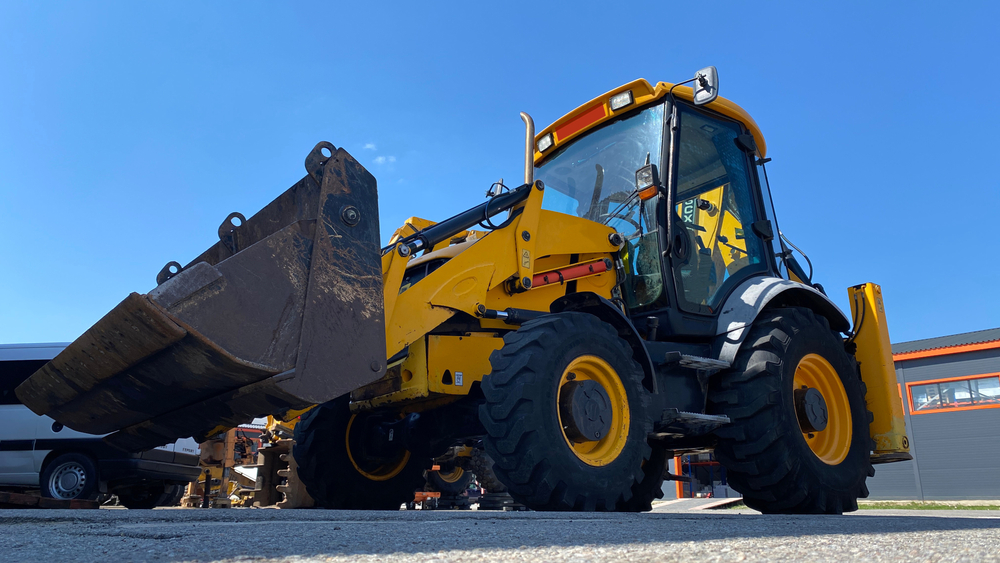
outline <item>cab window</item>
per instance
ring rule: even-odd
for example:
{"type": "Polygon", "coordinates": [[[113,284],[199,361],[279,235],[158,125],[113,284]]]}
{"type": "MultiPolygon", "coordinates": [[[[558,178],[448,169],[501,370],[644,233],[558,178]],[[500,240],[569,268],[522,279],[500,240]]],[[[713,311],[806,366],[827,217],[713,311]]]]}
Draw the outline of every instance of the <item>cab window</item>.
{"type": "Polygon", "coordinates": [[[19,385],[35,372],[46,364],[48,360],[9,360],[7,361],[0,361],[0,405],[16,405],[21,404],[15,393],[15,389],[19,385]]]}

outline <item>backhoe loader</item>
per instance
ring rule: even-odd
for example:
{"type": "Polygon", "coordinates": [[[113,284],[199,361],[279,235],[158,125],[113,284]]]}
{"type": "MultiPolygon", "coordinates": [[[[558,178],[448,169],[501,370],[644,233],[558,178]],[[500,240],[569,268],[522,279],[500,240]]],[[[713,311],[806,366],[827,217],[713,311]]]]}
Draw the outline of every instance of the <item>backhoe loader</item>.
{"type": "Polygon", "coordinates": [[[249,219],[234,212],[219,226],[219,241],[186,265],[167,263],[149,294],[132,294],[16,390],[24,404],[74,429],[101,434],[119,449],[142,450],[184,436],[203,438],[259,416],[300,416],[294,450],[300,476],[317,505],[334,508],[395,509],[412,498],[433,463],[461,467],[447,452],[475,450],[489,457],[494,475],[516,501],[535,510],[643,511],[661,494],[670,456],[712,450],[748,506],[769,513],[838,513],[855,509],[876,463],[910,459],[879,286],[870,283],[849,288],[853,317],[846,316],[800,266],[780,234],[766,178],[766,144],[750,114],[718,94],[718,73],[710,66],[680,84],[633,81],[583,104],[537,134],[527,113],[524,182],[517,186],[494,182],[483,203],[440,222],[411,217],[380,247],[376,181],[346,150],[322,141],[305,157],[306,176],[249,219]]]}

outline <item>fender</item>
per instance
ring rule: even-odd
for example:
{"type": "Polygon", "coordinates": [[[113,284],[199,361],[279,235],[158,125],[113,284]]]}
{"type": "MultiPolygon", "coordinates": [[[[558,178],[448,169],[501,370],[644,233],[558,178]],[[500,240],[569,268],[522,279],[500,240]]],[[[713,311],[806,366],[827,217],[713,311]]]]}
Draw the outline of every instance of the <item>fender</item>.
{"type": "Polygon", "coordinates": [[[625,340],[633,350],[633,357],[641,366],[644,372],[643,386],[652,393],[657,393],[653,363],[648,351],[630,319],[616,306],[606,298],[591,292],[580,292],[566,295],[555,300],[550,306],[550,312],[555,313],[572,311],[577,312],[586,312],[613,326],[618,332],[619,336],[625,340]]]}
{"type": "Polygon", "coordinates": [[[747,280],[737,287],[730,295],[723,306],[718,320],[716,349],[719,350],[718,359],[732,363],[748,332],[747,328],[752,324],[762,310],[770,306],[795,306],[806,307],[827,318],[832,329],[842,332],[850,331],[851,321],[827,296],[811,286],[781,278],[765,277],[747,280]]]}

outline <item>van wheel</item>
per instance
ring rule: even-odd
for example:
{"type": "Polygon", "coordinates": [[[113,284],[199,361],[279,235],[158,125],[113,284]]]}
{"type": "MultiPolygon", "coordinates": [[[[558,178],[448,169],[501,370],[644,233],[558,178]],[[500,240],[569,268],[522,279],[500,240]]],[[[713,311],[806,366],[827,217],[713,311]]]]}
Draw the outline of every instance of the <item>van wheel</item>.
{"type": "Polygon", "coordinates": [[[94,462],[88,455],[77,453],[71,453],[58,456],[47,465],[42,474],[40,482],[42,496],[62,500],[72,500],[76,499],[91,500],[97,498],[98,473],[94,462]]]}

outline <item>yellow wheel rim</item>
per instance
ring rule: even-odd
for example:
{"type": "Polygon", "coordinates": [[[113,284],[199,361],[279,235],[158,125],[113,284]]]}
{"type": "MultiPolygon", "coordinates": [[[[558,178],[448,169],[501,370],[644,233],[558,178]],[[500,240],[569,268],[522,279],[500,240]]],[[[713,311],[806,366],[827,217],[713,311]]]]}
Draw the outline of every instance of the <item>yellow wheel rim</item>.
{"type": "Polygon", "coordinates": [[[586,464],[593,466],[604,466],[613,462],[623,450],[629,433],[630,413],[626,391],[615,370],[603,359],[589,354],[575,359],[565,368],[559,382],[556,408],[563,437],[573,453],[586,464]],[[566,434],[559,407],[561,403],[563,388],[571,381],[585,381],[592,380],[602,386],[610,398],[612,409],[612,422],[610,430],[600,440],[580,443],[573,442],[566,434]]]}
{"type": "Polygon", "coordinates": [[[438,475],[444,482],[449,483],[455,483],[459,481],[464,474],[464,470],[460,467],[455,467],[452,471],[448,472],[444,472],[438,471],[438,475]]]}
{"type": "Polygon", "coordinates": [[[816,354],[807,354],[799,363],[795,370],[793,381],[794,389],[814,388],[822,395],[826,403],[828,415],[828,422],[825,430],[814,432],[802,432],[803,437],[810,449],[820,460],[829,465],[837,465],[847,457],[851,445],[853,426],[849,402],[842,382],[835,368],[824,358],[816,354]]]}
{"type": "Polygon", "coordinates": [[[410,452],[405,450],[393,460],[388,463],[379,465],[374,463],[369,467],[362,467],[355,459],[352,453],[351,442],[351,430],[357,415],[353,413],[347,425],[345,436],[345,447],[350,461],[356,470],[365,477],[373,481],[385,481],[394,477],[400,473],[406,465],[410,457],[410,452]]]}

